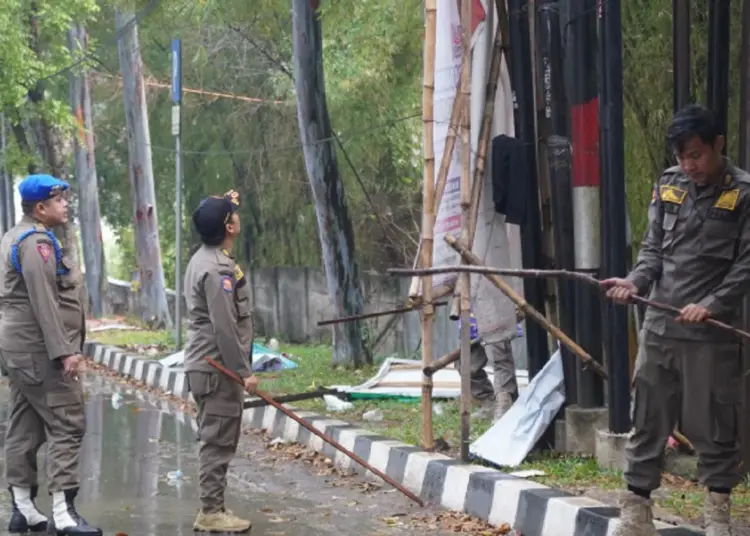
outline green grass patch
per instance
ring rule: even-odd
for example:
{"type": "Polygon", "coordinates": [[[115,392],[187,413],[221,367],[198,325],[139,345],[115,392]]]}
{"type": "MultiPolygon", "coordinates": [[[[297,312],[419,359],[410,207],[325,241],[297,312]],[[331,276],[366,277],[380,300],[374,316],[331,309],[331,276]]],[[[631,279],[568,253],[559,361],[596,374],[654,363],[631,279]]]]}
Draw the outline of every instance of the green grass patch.
{"type": "Polygon", "coordinates": [[[89,333],[87,339],[111,346],[121,348],[145,358],[158,359],[174,352],[176,345],[173,331],[160,330],[152,331],[135,329],[131,330],[113,330],[115,329],[89,333]]]}

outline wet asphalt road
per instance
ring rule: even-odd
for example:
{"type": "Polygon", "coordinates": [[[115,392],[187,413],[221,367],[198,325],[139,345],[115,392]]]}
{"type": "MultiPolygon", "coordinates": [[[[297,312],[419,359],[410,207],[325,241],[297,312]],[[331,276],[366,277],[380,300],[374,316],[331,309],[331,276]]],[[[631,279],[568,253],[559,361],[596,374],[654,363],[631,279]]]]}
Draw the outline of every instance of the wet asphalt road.
{"type": "MultiPolygon", "coordinates": [[[[193,534],[192,525],[198,504],[196,440],[188,417],[181,423],[173,411],[166,411],[143,395],[95,375],[85,377],[87,397],[87,433],[82,454],[81,487],[78,503],[81,514],[109,535],[121,533],[131,536],[177,536],[193,534]],[[183,476],[174,479],[178,470],[183,476]]],[[[431,527],[409,524],[410,515],[429,515],[435,512],[428,508],[422,509],[386,486],[379,491],[363,493],[354,486],[344,485],[336,486],[335,478],[316,476],[315,470],[295,461],[280,460],[267,450],[261,438],[251,433],[243,436],[239,454],[230,470],[227,507],[253,521],[252,534],[269,536],[384,535],[449,534],[431,527]],[[389,526],[383,518],[395,516],[400,524],[389,526]]],[[[0,442],[4,434],[8,411],[8,381],[4,378],[0,386],[0,442]]],[[[40,452],[40,510],[49,514],[50,504],[44,479],[45,465],[44,445],[40,452]]],[[[10,510],[9,494],[0,492],[0,534],[4,534],[10,510]]]]}

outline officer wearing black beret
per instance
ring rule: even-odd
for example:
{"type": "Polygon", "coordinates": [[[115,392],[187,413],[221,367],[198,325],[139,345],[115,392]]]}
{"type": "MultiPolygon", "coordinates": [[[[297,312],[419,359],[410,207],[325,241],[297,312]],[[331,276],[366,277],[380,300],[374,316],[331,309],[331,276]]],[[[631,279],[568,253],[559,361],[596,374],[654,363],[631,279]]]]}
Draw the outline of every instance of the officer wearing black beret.
{"type": "Polygon", "coordinates": [[[250,286],[243,272],[230,253],[235,240],[240,232],[239,208],[240,202],[238,192],[230,191],[223,196],[208,197],[201,202],[191,217],[203,243],[190,260],[185,275],[185,294],[187,306],[189,338],[185,351],[185,362],[189,387],[198,407],[200,477],[199,478],[201,507],[193,524],[196,531],[229,533],[250,531],[251,522],[237,517],[225,508],[224,496],[227,482],[227,470],[238,446],[245,393],[242,387],[215,370],[204,358],[212,357],[243,378],[246,389],[253,391],[259,382],[252,372],[250,360],[253,336],[250,286]]]}

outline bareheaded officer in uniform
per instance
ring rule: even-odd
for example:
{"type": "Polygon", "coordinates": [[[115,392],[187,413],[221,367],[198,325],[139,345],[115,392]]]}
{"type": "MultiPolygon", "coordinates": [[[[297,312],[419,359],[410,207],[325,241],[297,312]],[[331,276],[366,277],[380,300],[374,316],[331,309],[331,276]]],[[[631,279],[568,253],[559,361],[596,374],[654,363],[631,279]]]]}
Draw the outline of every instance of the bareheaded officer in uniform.
{"type": "Polygon", "coordinates": [[[67,183],[48,175],[30,175],[20,183],[19,190],[24,214],[21,222],[5,234],[0,242],[0,302],[2,309],[0,320],[0,357],[9,374],[11,401],[5,439],[5,475],[12,499],[12,512],[8,530],[12,533],[39,532],[61,535],[102,535],[102,530],[90,526],[77,512],[74,503],[79,487],[79,460],[85,429],[84,400],[78,374],[85,330],[81,275],[75,263],[52,233],[51,228],[66,223],[68,216],[67,183]],[[52,516],[50,520],[36,508],[35,499],[38,491],[37,454],[40,446],[46,442],[48,489],[52,497],[52,516]]]}
{"type": "Polygon", "coordinates": [[[253,334],[250,284],[239,266],[230,254],[234,242],[240,231],[238,192],[231,191],[223,196],[205,198],[193,214],[193,223],[203,243],[191,259],[186,270],[184,287],[187,306],[189,336],[185,351],[185,363],[189,387],[198,408],[199,476],[201,508],[195,520],[194,529],[198,531],[223,532],[248,532],[252,522],[237,517],[225,507],[225,493],[228,467],[236,452],[240,436],[245,390],[254,391],[259,381],[252,373],[251,360],[253,334]],[[205,357],[211,357],[239,375],[244,381],[245,389],[214,368],[206,361],[205,357]]]}
{"type": "Polygon", "coordinates": [[[741,301],[750,289],[750,175],[721,156],[725,141],[712,113],[700,105],[691,105],[676,113],[666,138],[680,165],[667,169],[656,184],[650,205],[648,229],[633,271],[624,279],[611,279],[603,282],[609,297],[620,303],[629,303],[634,295],[644,293],[651,287],[651,299],[682,309],[677,318],[651,307],[647,310],[641,335],[634,382],[633,433],[628,442],[628,465],[625,475],[628,490],[622,500],[621,523],[614,535],[621,536],[657,535],[653,526],[651,492],[659,487],[664,464],[664,448],[679,418],[682,430],[697,450],[699,480],[707,489],[704,515],[708,536],[730,536],[730,492],[741,481],[738,418],[742,372],[739,343],[735,336],[703,322],[710,318],[730,324],[738,320],[741,301]]]}

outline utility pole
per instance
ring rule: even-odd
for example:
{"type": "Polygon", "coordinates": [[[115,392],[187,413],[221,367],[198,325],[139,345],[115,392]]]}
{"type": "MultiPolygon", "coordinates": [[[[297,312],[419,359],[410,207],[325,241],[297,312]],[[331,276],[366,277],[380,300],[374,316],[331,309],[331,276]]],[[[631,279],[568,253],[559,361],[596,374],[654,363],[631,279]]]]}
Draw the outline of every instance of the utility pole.
{"type": "Polygon", "coordinates": [[[0,232],[3,234],[9,230],[8,224],[6,195],[7,191],[6,186],[6,182],[10,180],[7,172],[6,157],[6,143],[5,120],[5,114],[0,112],[0,154],[2,157],[2,167],[0,167],[0,232]]]}
{"type": "MultiPolygon", "coordinates": [[[[707,102],[709,108],[715,113],[720,132],[726,136],[728,125],[727,120],[728,112],[729,86],[730,36],[731,1],[727,0],[709,0],[709,28],[708,51],[707,102]]],[[[726,143],[723,150],[725,155],[727,150],[726,143]]]]}
{"type": "MultiPolygon", "coordinates": [[[[569,0],[566,70],[570,75],[569,90],[571,125],[575,269],[599,278],[601,266],[601,195],[599,129],[599,102],[597,72],[597,0],[569,0]]],[[[603,346],[601,332],[601,295],[587,285],[576,283],[576,341],[595,358],[601,360],[603,346]]],[[[591,371],[579,366],[577,370],[577,403],[584,408],[600,407],[604,405],[604,383],[591,371]]]]}
{"type": "MultiPolygon", "coordinates": [[[[521,228],[522,254],[522,267],[530,269],[543,268],[541,219],[538,199],[539,193],[535,150],[536,146],[534,93],[530,44],[530,33],[528,13],[529,4],[528,0],[508,0],[508,6],[510,25],[510,40],[511,50],[509,63],[514,104],[515,137],[524,142],[529,181],[527,182],[526,201],[527,205],[526,222],[521,228]]],[[[526,326],[529,378],[540,371],[549,359],[549,350],[546,331],[535,322],[527,321],[526,326]]],[[[540,279],[525,279],[523,283],[525,300],[541,313],[545,315],[544,285],[540,279]]]]}
{"type": "Polygon", "coordinates": [[[690,0],[673,0],[673,109],[675,113],[691,102],[691,89],[690,85],[691,77],[690,48],[690,0]]]}
{"type": "MultiPolygon", "coordinates": [[[[599,0],[600,44],[600,72],[602,93],[600,99],[600,105],[603,182],[603,234],[605,253],[605,277],[625,277],[627,268],[626,205],[624,166],[622,32],[620,0],[599,0]]],[[[609,425],[611,433],[624,434],[630,430],[630,379],[628,347],[628,312],[625,306],[615,304],[608,300],[604,306],[606,319],[605,340],[608,373],[609,425]]]]}
{"type": "MultiPolygon", "coordinates": [[[[571,175],[571,144],[567,100],[563,76],[564,70],[563,61],[560,16],[561,3],[557,0],[542,0],[539,4],[537,34],[543,98],[543,112],[540,118],[540,139],[546,142],[546,153],[551,195],[550,200],[553,222],[554,248],[557,268],[571,271],[575,268],[574,227],[571,175]]],[[[565,333],[575,334],[576,323],[575,280],[560,280],[557,284],[558,305],[560,326],[565,333]]],[[[578,358],[564,346],[561,350],[565,375],[566,405],[575,404],[577,398],[576,371],[580,368],[578,358]]]]}
{"type": "Polygon", "coordinates": [[[180,350],[182,346],[182,310],[181,306],[182,296],[182,231],[182,164],[181,141],[181,129],[182,115],[181,110],[182,84],[181,39],[172,39],[172,98],[173,102],[172,115],[172,133],[175,138],[176,162],[175,221],[176,256],[175,267],[175,331],[176,351],[180,350]]]}

